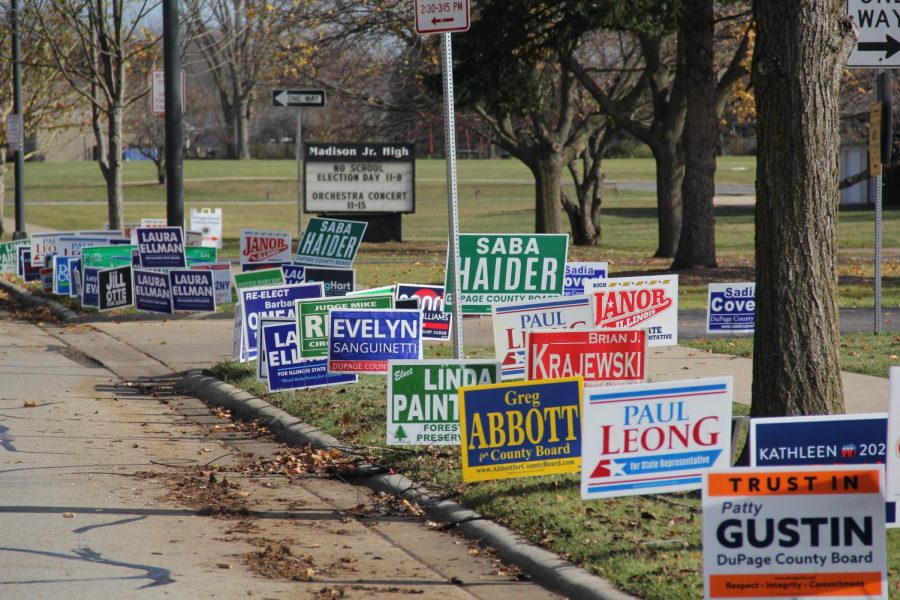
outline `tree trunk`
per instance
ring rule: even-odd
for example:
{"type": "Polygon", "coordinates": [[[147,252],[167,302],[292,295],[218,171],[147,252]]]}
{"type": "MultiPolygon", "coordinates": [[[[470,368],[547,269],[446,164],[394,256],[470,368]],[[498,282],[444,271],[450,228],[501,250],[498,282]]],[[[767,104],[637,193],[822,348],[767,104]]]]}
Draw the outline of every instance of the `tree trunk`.
{"type": "Polygon", "coordinates": [[[249,122],[247,108],[236,105],[235,125],[236,147],[236,157],[241,160],[246,160],[250,159],[249,135],[249,122]]]}
{"type": "Polygon", "coordinates": [[[562,233],[561,218],[561,209],[562,205],[561,188],[562,157],[554,156],[554,157],[538,159],[530,166],[535,179],[535,233],[562,233]]]}
{"type": "Polygon", "coordinates": [[[122,134],[123,110],[120,106],[116,106],[109,112],[108,129],[108,138],[109,142],[107,158],[107,167],[104,173],[107,188],[108,206],[108,221],[110,229],[122,229],[124,225],[124,209],[123,186],[122,159],[123,145],[122,134]]]}
{"type": "Polygon", "coordinates": [[[845,13],[843,0],[799,0],[790,3],[756,0],[753,7],[757,28],[752,84],[756,93],[758,147],[756,221],[756,316],[751,413],[752,417],[841,413],[844,408],[838,351],[839,341],[836,264],[838,187],[839,107],[839,83],[853,38],[852,25],[845,13]]]}
{"type": "Polygon", "coordinates": [[[657,188],[658,232],[658,247],[654,256],[662,258],[674,258],[676,251],[680,233],[682,217],[682,208],[681,187],[684,174],[684,165],[680,145],[677,139],[667,138],[652,146],[657,168],[656,178],[657,188]]]}
{"type": "Polygon", "coordinates": [[[686,114],[683,134],[684,174],[682,189],[683,210],[679,242],[672,269],[716,267],[715,226],[713,199],[715,191],[716,151],[718,136],[718,118],[716,108],[716,95],[717,81],[714,62],[714,0],[693,0],[686,8],[684,26],[686,83],[691,93],[686,95],[686,114]]]}

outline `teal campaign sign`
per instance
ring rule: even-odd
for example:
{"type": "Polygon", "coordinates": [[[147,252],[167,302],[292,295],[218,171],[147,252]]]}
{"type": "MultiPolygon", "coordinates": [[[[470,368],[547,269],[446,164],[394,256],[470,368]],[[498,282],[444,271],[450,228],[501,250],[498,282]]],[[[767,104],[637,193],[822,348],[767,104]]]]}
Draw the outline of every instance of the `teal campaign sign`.
{"type": "Polygon", "coordinates": [[[92,267],[103,268],[112,268],[132,265],[133,257],[133,252],[137,249],[137,245],[113,245],[109,246],[96,246],[83,248],[81,252],[82,256],[82,268],[92,267]]]}
{"type": "Polygon", "coordinates": [[[367,226],[367,222],[362,222],[316,217],[312,217],[300,241],[294,263],[299,265],[344,268],[350,268],[363,238],[367,226]]]}
{"type": "Polygon", "coordinates": [[[17,248],[20,246],[28,246],[30,242],[26,239],[0,243],[0,273],[11,273],[15,274],[17,271],[17,248]]]}
{"type": "MultiPolygon", "coordinates": [[[[562,296],[568,241],[568,234],[459,234],[460,267],[460,293],[462,312],[470,314],[490,314],[492,304],[515,302],[562,296]]],[[[451,288],[449,280],[445,277],[446,305],[452,305],[455,300],[448,292],[451,288]]]]}
{"type": "Polygon", "coordinates": [[[300,300],[296,302],[297,331],[298,331],[300,357],[306,359],[327,357],[328,351],[328,340],[327,323],[328,311],[335,308],[356,309],[390,309],[394,307],[393,296],[389,295],[366,296],[361,298],[339,298],[300,300]]]}

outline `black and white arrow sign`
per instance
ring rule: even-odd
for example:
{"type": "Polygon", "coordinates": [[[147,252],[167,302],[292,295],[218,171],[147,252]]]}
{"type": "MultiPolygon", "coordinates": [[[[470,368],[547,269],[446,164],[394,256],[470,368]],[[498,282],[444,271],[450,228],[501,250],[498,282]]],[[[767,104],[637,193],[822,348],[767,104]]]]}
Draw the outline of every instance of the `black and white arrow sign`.
{"type": "Polygon", "coordinates": [[[900,68],[900,41],[893,36],[899,36],[897,32],[900,31],[900,11],[889,6],[890,2],[881,2],[870,0],[846,0],[846,11],[853,21],[858,31],[858,40],[848,59],[847,67],[900,68]]]}
{"type": "Polygon", "coordinates": [[[274,107],[325,107],[325,90],[298,90],[274,89],[272,92],[272,102],[274,107]]]}
{"type": "Polygon", "coordinates": [[[891,36],[886,34],[885,35],[885,41],[881,42],[858,42],[857,47],[858,51],[863,52],[869,52],[871,51],[884,53],[884,58],[889,59],[900,50],[900,42],[891,36]]]}

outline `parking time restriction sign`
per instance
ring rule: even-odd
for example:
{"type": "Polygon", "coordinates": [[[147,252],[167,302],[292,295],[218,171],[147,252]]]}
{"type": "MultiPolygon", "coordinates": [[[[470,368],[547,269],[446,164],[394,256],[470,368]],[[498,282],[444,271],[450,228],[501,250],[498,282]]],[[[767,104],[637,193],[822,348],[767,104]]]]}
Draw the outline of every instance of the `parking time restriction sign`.
{"type": "Polygon", "coordinates": [[[425,34],[455,32],[465,31],[469,29],[470,19],[469,0],[415,0],[415,26],[417,34],[425,34]]]}

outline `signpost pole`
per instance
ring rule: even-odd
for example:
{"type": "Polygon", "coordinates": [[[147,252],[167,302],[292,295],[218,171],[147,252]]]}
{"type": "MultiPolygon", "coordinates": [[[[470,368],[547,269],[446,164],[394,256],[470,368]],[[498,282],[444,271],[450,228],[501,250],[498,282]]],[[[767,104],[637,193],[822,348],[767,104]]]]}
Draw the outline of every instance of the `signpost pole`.
{"type": "Polygon", "coordinates": [[[302,224],[303,200],[302,196],[303,190],[303,177],[302,160],[303,156],[302,137],[302,107],[298,107],[296,113],[296,145],[297,183],[297,233],[298,245],[303,232],[302,224]]]}
{"type": "Polygon", "coordinates": [[[15,185],[14,189],[15,221],[15,230],[12,239],[23,239],[27,237],[24,213],[25,209],[24,202],[24,120],[22,116],[21,50],[20,37],[20,13],[18,0],[12,0],[10,7],[10,13],[12,36],[13,102],[13,113],[20,118],[21,132],[21,138],[15,141],[19,143],[16,152],[14,167],[15,185]]]}
{"type": "Polygon", "coordinates": [[[461,288],[459,279],[460,271],[458,197],[456,162],[456,144],[452,58],[452,46],[451,33],[443,33],[442,56],[443,86],[445,110],[445,139],[446,173],[448,192],[448,250],[449,288],[445,291],[452,297],[453,327],[455,334],[453,340],[454,358],[459,359],[463,357],[464,344],[462,314],[462,302],[459,292],[461,288]]]}
{"type": "MultiPolygon", "coordinates": [[[[879,335],[882,331],[882,264],[883,192],[883,174],[879,173],[876,178],[875,211],[875,242],[874,265],[875,294],[874,303],[874,333],[879,335]]],[[[890,70],[880,69],[878,75],[878,99],[882,105],[881,150],[881,162],[888,165],[891,161],[892,147],[892,78],[890,70]]]]}

